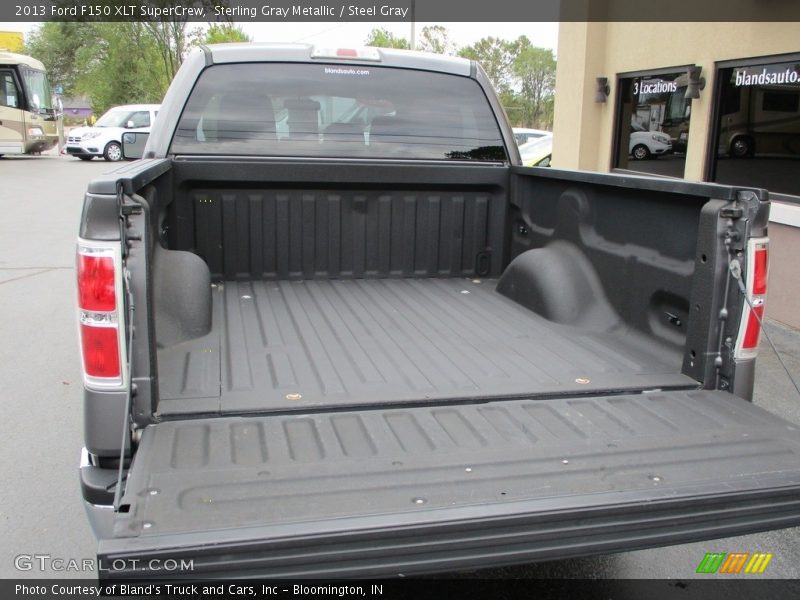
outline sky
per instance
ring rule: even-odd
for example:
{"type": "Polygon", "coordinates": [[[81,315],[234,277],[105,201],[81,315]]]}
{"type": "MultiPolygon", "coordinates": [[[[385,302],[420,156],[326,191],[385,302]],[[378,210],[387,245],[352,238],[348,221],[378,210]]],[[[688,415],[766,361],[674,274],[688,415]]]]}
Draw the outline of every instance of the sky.
{"type": "MultiPolygon", "coordinates": [[[[240,24],[247,33],[256,41],[303,42],[335,46],[344,44],[357,45],[363,44],[372,28],[384,28],[397,36],[410,39],[411,23],[375,23],[250,23],[240,24]]],[[[425,25],[442,25],[448,30],[451,40],[460,47],[469,45],[481,38],[491,36],[509,39],[515,39],[522,35],[527,35],[535,45],[556,50],[558,33],[558,23],[522,23],[518,22],[500,23],[482,23],[445,22],[441,23],[417,23],[417,36],[425,25]]]]}
{"type": "MultiPolygon", "coordinates": [[[[283,22],[279,23],[247,22],[238,24],[256,41],[271,42],[302,42],[328,46],[362,46],[372,28],[385,28],[397,36],[410,39],[411,23],[388,23],[375,22],[367,23],[303,23],[283,22]]],[[[497,23],[471,23],[453,22],[451,23],[416,23],[417,35],[425,25],[442,25],[448,30],[451,40],[459,47],[467,46],[484,37],[492,36],[512,40],[526,34],[535,45],[556,50],[558,34],[558,23],[529,23],[519,22],[497,23]]],[[[26,34],[35,27],[38,23],[16,23],[0,22],[0,31],[21,31],[26,34]]]]}

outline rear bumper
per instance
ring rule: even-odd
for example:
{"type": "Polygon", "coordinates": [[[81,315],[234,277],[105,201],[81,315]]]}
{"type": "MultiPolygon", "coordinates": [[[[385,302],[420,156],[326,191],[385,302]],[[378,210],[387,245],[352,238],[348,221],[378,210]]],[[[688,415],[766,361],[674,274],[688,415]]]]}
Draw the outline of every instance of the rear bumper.
{"type": "Polygon", "coordinates": [[[413,522],[392,516],[346,520],[333,524],[306,523],[289,529],[260,528],[131,539],[101,540],[98,553],[99,565],[115,565],[115,570],[100,570],[101,579],[151,578],[160,576],[202,578],[305,578],[388,577],[481,568],[615,552],[731,536],[800,524],[800,480],[767,493],[763,490],[703,495],[700,489],[694,497],[650,499],[642,497],[625,499],[623,494],[594,498],[593,506],[570,505],[562,499],[504,506],[501,513],[488,507],[415,513],[413,522]],[[189,564],[181,573],[141,570],[143,564],[189,564]],[[123,565],[138,565],[139,569],[126,569],[123,565]]]}
{"type": "Polygon", "coordinates": [[[46,151],[53,147],[57,144],[59,140],[45,137],[40,137],[26,142],[0,141],[0,155],[8,154],[10,155],[23,154],[27,154],[46,151]]]}
{"type": "Polygon", "coordinates": [[[93,504],[84,500],[84,508],[91,528],[94,535],[97,539],[101,539],[112,536],[115,513],[112,505],[101,505],[93,504]]]}
{"type": "Polygon", "coordinates": [[[79,476],[84,507],[91,527],[96,538],[101,539],[112,536],[114,520],[113,500],[118,472],[112,469],[102,469],[92,464],[87,448],[82,448],[80,457],[79,476]]]}

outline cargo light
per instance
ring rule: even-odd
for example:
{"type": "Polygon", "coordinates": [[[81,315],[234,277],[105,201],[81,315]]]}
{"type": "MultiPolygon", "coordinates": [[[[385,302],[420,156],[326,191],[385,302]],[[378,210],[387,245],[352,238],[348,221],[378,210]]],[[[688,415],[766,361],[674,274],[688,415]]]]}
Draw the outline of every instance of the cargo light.
{"type": "Polygon", "coordinates": [[[369,47],[355,48],[319,48],[315,47],[311,53],[311,58],[316,59],[322,58],[331,59],[355,59],[365,61],[373,61],[377,62],[381,61],[381,54],[377,49],[369,47]]]}
{"type": "Polygon", "coordinates": [[[98,389],[121,389],[127,384],[127,374],[125,364],[124,316],[121,309],[122,287],[121,250],[119,243],[106,243],[79,240],[76,261],[78,301],[78,314],[84,382],[87,387],[98,389]]]}
{"type": "Polygon", "coordinates": [[[763,321],[766,301],[768,273],[768,252],[769,240],[765,238],[758,238],[749,240],[747,254],[747,271],[745,287],[746,300],[743,309],[735,355],[737,359],[753,358],[757,355],[761,334],[761,321],[763,321]]]}

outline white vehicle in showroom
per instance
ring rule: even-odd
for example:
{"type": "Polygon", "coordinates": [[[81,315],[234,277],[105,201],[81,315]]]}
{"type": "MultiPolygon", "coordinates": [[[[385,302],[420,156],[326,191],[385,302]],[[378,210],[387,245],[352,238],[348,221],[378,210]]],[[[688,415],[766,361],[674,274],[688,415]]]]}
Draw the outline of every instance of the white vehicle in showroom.
{"type": "Polygon", "coordinates": [[[127,131],[148,133],[160,107],[156,104],[137,104],[113,107],[100,117],[93,126],[75,128],[69,132],[65,148],[66,153],[83,160],[91,160],[95,157],[101,156],[107,161],[118,161],[123,159],[121,145],[123,132],[127,131]]]}
{"type": "Polygon", "coordinates": [[[632,122],[631,127],[629,146],[629,154],[636,160],[644,160],[661,155],[672,152],[672,143],[669,136],[657,131],[649,131],[637,122],[632,122]]]}

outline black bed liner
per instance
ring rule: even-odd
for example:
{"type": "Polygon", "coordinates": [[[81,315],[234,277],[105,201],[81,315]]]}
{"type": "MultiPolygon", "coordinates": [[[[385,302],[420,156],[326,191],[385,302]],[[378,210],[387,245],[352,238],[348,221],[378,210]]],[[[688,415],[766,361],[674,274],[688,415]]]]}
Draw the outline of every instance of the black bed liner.
{"type": "Polygon", "coordinates": [[[680,374],[680,353],[626,327],[610,331],[595,331],[552,323],[496,292],[494,279],[384,279],[228,282],[218,284],[213,295],[213,330],[207,337],[159,350],[160,412],[163,416],[191,413],[232,413],[300,411],[311,408],[334,408],[428,401],[569,395],[656,389],[699,387],[695,380],[680,374]]]}
{"type": "MultiPolygon", "coordinates": [[[[108,565],[117,558],[195,558],[195,575],[309,576],[388,575],[546,559],[711,538],[800,524],[800,432],[796,427],[731,394],[708,391],[673,391],[659,393],[535,401],[529,400],[252,417],[231,417],[163,422],[146,428],[130,474],[123,502],[130,512],[118,514],[114,539],[101,540],[99,555],[108,565]]],[[[143,574],[123,571],[104,574],[127,577],[143,574]]]]}

